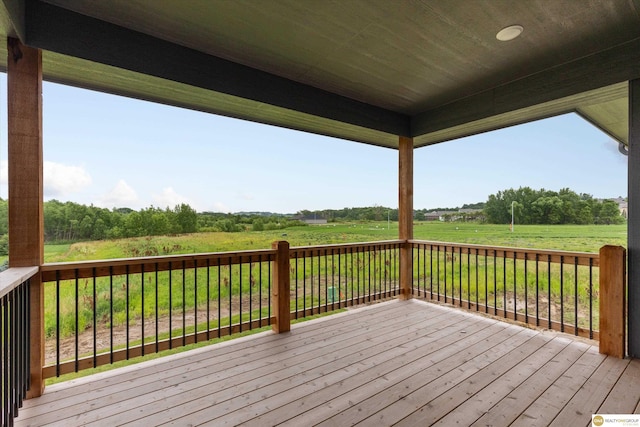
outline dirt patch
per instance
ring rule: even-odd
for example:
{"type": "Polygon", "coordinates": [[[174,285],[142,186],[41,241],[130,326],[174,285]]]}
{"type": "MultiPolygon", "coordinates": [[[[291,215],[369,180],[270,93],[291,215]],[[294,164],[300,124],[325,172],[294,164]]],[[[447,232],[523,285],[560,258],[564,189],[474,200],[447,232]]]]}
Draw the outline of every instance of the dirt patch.
{"type": "MultiPolygon", "coordinates": [[[[187,309],[183,316],[182,310],[172,313],[171,320],[169,315],[159,316],[157,320],[157,334],[168,334],[171,329],[176,337],[182,332],[183,322],[186,328],[193,327],[197,322],[199,331],[203,331],[203,325],[208,320],[214,324],[218,319],[218,305],[210,304],[208,317],[206,305],[198,308],[197,317],[194,309],[187,309]]],[[[129,322],[128,329],[126,324],[113,326],[113,333],[108,324],[98,324],[95,333],[95,346],[98,354],[109,350],[111,346],[115,348],[125,346],[127,341],[127,328],[129,342],[141,341],[143,336],[143,323],[141,319],[134,319],[129,322]],[[110,343],[113,336],[113,344],[110,343]]],[[[79,333],[77,339],[77,353],[81,357],[94,354],[94,332],[92,327],[79,333]]],[[[71,336],[60,339],[60,361],[76,358],[76,336],[71,336]]],[[[45,341],[45,365],[54,364],[56,360],[56,341],[54,337],[45,341]]],[[[156,334],[156,317],[144,320],[144,334],[146,338],[145,342],[154,342],[156,334]]],[[[240,308],[240,303],[236,298],[232,305],[232,315],[238,315],[240,308]]],[[[228,317],[229,306],[220,306],[222,319],[228,317]]],[[[243,308],[249,307],[249,297],[242,301],[243,308]]],[[[260,301],[254,300],[252,303],[254,308],[258,307],[260,301]]],[[[265,297],[263,301],[263,308],[268,301],[265,297]]]]}

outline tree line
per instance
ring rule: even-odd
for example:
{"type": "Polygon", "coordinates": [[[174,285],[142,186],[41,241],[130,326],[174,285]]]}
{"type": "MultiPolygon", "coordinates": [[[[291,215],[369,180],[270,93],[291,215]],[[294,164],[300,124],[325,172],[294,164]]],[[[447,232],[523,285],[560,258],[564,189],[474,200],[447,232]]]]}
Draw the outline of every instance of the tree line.
{"type": "MultiPolygon", "coordinates": [[[[100,240],[146,236],[191,233],[201,231],[215,231],[236,232],[248,230],[258,231],[284,228],[300,222],[275,214],[267,216],[258,214],[248,215],[238,215],[208,212],[198,213],[188,204],[181,204],[163,209],[151,206],[138,211],[128,208],[116,208],[112,209],[100,208],[92,205],[88,206],[72,202],[61,202],[57,200],[45,201],[43,206],[44,216],[44,237],[46,242],[67,242],[89,240],[100,240]]],[[[8,201],[0,198],[0,255],[6,255],[8,251],[8,201]]]]}
{"type": "MultiPolygon", "coordinates": [[[[398,221],[398,209],[380,206],[317,210],[303,210],[294,215],[255,212],[234,214],[207,212],[198,213],[190,206],[184,203],[171,208],[161,209],[153,206],[137,211],[127,208],[108,209],[74,203],[52,200],[44,203],[44,238],[48,242],[94,240],[213,231],[232,232],[274,230],[304,224],[303,219],[325,219],[330,222],[339,221],[398,221]]],[[[463,205],[461,209],[476,209],[483,212],[481,216],[456,215],[457,208],[442,208],[438,211],[452,211],[451,218],[463,220],[481,220],[491,223],[503,224],[511,222],[512,206],[516,222],[520,224],[615,224],[624,222],[616,202],[612,200],[598,200],[587,194],[578,194],[565,187],[558,192],[546,190],[533,190],[527,186],[516,189],[508,189],[489,196],[486,203],[463,205]]],[[[0,255],[8,253],[8,201],[0,198],[0,255]]],[[[424,220],[430,210],[420,209],[414,211],[415,220],[424,220]]]]}
{"type": "Polygon", "coordinates": [[[398,221],[398,209],[375,205],[371,207],[361,207],[337,209],[309,210],[301,210],[296,215],[297,218],[306,219],[325,219],[329,222],[342,221],[383,221],[385,220],[398,221]]]}
{"type": "Polygon", "coordinates": [[[510,223],[512,218],[512,203],[515,220],[518,224],[616,224],[623,223],[625,219],[621,214],[617,203],[612,200],[601,200],[595,199],[589,194],[578,194],[566,187],[557,192],[543,189],[535,190],[528,187],[521,187],[516,190],[512,189],[503,190],[489,196],[484,208],[485,220],[490,223],[501,224],[510,223]]]}

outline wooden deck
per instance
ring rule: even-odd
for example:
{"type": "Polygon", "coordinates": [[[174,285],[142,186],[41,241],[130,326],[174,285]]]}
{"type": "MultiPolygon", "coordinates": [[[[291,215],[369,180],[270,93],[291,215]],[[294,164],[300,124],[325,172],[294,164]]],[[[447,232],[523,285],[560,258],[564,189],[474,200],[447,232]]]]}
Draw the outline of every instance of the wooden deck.
{"type": "Polygon", "coordinates": [[[413,300],[382,303],[295,325],[289,334],[262,333],[49,387],[42,397],[26,401],[16,422],[17,426],[133,425],[138,426],[172,425],[327,426],[363,425],[378,426],[472,425],[515,426],[557,425],[562,426],[590,425],[592,413],[638,413],[640,397],[640,362],[603,357],[594,344],[555,333],[537,331],[449,308],[413,300]]]}

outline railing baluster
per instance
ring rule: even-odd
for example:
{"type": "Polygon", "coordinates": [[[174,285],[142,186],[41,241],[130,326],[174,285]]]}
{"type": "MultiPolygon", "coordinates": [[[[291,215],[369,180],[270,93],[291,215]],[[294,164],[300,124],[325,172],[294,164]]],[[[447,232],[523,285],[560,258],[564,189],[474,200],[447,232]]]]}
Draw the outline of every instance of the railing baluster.
{"type": "Polygon", "coordinates": [[[145,313],[145,296],[144,289],[145,279],[144,274],[145,272],[144,267],[144,263],[141,266],[141,355],[144,356],[145,354],[145,313]]]}
{"type": "Polygon", "coordinates": [[[97,303],[96,280],[97,280],[96,275],[96,271],[95,266],[92,270],[93,274],[92,286],[93,294],[92,292],[93,318],[93,367],[95,368],[97,365],[97,303]]]}
{"type": "Polygon", "coordinates": [[[272,295],[272,286],[274,286],[272,279],[271,267],[273,262],[270,262],[266,265],[268,265],[268,270],[267,274],[268,280],[268,287],[267,291],[268,299],[268,317],[270,323],[271,315],[271,311],[272,303],[271,299],[272,295]]]}
{"type": "Polygon", "coordinates": [[[217,303],[218,309],[218,315],[217,319],[218,327],[217,335],[219,339],[221,336],[221,330],[222,322],[221,313],[222,307],[221,309],[222,300],[221,271],[221,260],[219,257],[217,260],[217,281],[218,305],[217,303]]]}
{"type": "Polygon", "coordinates": [[[194,261],[194,319],[194,339],[195,343],[198,343],[198,274],[198,270],[197,261],[194,261]]]}
{"type": "Polygon", "coordinates": [[[353,305],[354,299],[354,262],[353,247],[350,247],[349,250],[350,271],[349,275],[349,279],[351,286],[351,295],[350,304],[353,305]]]}
{"type": "Polygon", "coordinates": [[[551,306],[552,302],[551,291],[551,256],[547,254],[547,259],[548,291],[548,328],[551,329],[552,327],[551,306]]]}
{"type": "Polygon", "coordinates": [[[589,338],[593,340],[593,260],[591,257],[589,260],[589,338]]]}
{"type": "Polygon", "coordinates": [[[463,304],[462,291],[462,248],[460,247],[459,246],[458,251],[459,277],[459,304],[461,308],[463,304]]]}
{"type": "Polygon", "coordinates": [[[525,323],[529,324],[528,313],[528,304],[529,306],[528,297],[528,254],[524,252],[524,294],[525,316],[525,323]]]}
{"type": "Polygon", "coordinates": [[[314,314],[314,287],[315,289],[314,282],[315,275],[314,266],[314,258],[313,251],[311,251],[310,254],[310,306],[311,314],[314,314]]]}
{"type": "Polygon", "coordinates": [[[467,247],[467,300],[468,304],[467,305],[467,309],[471,309],[471,271],[470,254],[471,250],[467,247]]]}
{"type": "Polygon", "coordinates": [[[126,302],[125,306],[126,316],[126,359],[129,360],[130,356],[130,333],[129,329],[130,321],[130,311],[129,288],[129,264],[126,267],[126,302]]]}
{"type": "Polygon", "coordinates": [[[357,287],[356,285],[357,293],[357,303],[360,303],[360,297],[361,279],[361,274],[360,276],[361,269],[360,267],[361,263],[360,250],[359,248],[356,252],[357,262],[357,287]]]}
{"type": "Polygon", "coordinates": [[[185,262],[183,259],[182,264],[182,321],[182,346],[186,346],[186,273],[185,262]]]}
{"type": "Polygon", "coordinates": [[[156,261],[155,266],[155,285],[154,283],[155,289],[155,352],[157,353],[159,350],[159,302],[158,289],[159,291],[158,284],[158,264],[156,261]]]}
{"type": "MultiPolygon", "coordinates": [[[[335,266],[334,249],[331,249],[331,284],[332,288],[331,309],[334,310],[335,308],[335,266]]],[[[327,312],[328,310],[328,299],[326,300],[327,304],[327,312]]],[[[328,286],[325,288],[325,292],[327,292],[328,286]]],[[[328,280],[326,281],[327,285],[328,285],[328,280]]],[[[326,256],[326,250],[325,252],[325,258],[326,256]]]]}
{"type": "MultiPolygon", "coordinates": [[[[55,317],[56,321],[56,377],[60,377],[60,320],[61,322],[60,315],[60,272],[56,270],[56,313],[55,317]]],[[[111,337],[113,334],[111,331],[111,337]]]]}
{"type": "Polygon", "coordinates": [[[228,283],[229,305],[229,335],[231,335],[233,331],[232,303],[233,303],[232,299],[233,295],[232,276],[232,266],[231,259],[229,259],[228,262],[228,283]]]}
{"type": "Polygon", "coordinates": [[[497,308],[497,254],[495,250],[493,252],[493,267],[494,287],[493,291],[494,299],[494,315],[498,315],[497,308]]]}
{"type": "MultiPolygon", "coordinates": [[[[260,254],[258,259],[259,277],[258,285],[259,287],[259,314],[260,312],[259,321],[259,327],[262,327],[263,318],[262,307],[262,294],[263,296],[262,287],[263,280],[262,273],[263,263],[262,254],[260,254]]],[[[297,311],[298,288],[297,281],[297,269],[296,271],[296,313],[297,311]]],[[[297,260],[296,262],[296,270],[297,268],[297,260]]]]}
{"type": "Polygon", "coordinates": [[[578,260],[576,256],[574,259],[574,328],[575,332],[574,335],[578,336],[578,278],[578,260]]]}
{"type": "Polygon", "coordinates": [[[536,326],[540,326],[539,309],[540,302],[539,299],[539,254],[535,254],[535,265],[536,267],[535,272],[535,276],[536,298],[536,307],[535,305],[536,313],[536,326]]]}
{"type": "Polygon", "coordinates": [[[9,380],[10,388],[8,388],[11,414],[11,419],[15,418],[18,409],[17,388],[17,365],[16,342],[18,338],[16,328],[16,319],[17,321],[15,298],[15,289],[7,294],[7,305],[9,314],[8,319],[8,325],[9,335],[6,346],[9,350],[9,380]]]}
{"type": "Polygon", "coordinates": [[[10,343],[11,343],[9,330],[10,328],[9,313],[11,312],[10,303],[10,296],[7,294],[1,298],[2,310],[2,342],[8,344],[2,345],[3,361],[2,369],[3,377],[3,390],[5,394],[2,400],[3,409],[3,413],[6,417],[6,424],[8,425],[14,421],[12,400],[13,394],[10,370],[11,369],[10,360],[10,343]]]}
{"type": "Polygon", "coordinates": [[[371,284],[372,280],[371,275],[371,251],[367,251],[367,284],[368,288],[367,295],[368,301],[371,302],[371,284]]]}
{"type": "Polygon", "coordinates": [[[487,251],[485,248],[484,253],[484,273],[485,300],[485,313],[488,314],[489,310],[488,289],[489,289],[488,274],[488,270],[487,251]]]}
{"type": "Polygon", "coordinates": [[[173,306],[173,270],[172,263],[170,260],[169,264],[168,275],[169,301],[169,348],[172,349],[173,347],[173,324],[172,320],[173,306]]]}
{"type": "Polygon", "coordinates": [[[338,308],[341,309],[342,307],[342,293],[341,289],[342,275],[342,260],[341,251],[338,251],[338,308]]]}
{"type": "Polygon", "coordinates": [[[211,339],[210,333],[211,333],[210,319],[211,319],[210,305],[211,299],[210,290],[211,284],[210,267],[211,269],[210,263],[210,259],[207,259],[206,262],[206,315],[207,319],[206,324],[206,329],[207,340],[211,339]]]}
{"type": "Polygon", "coordinates": [[[445,244],[444,249],[444,258],[443,262],[444,270],[444,301],[446,304],[447,300],[447,248],[445,244]]]}
{"type": "Polygon", "coordinates": [[[295,319],[298,319],[299,306],[298,287],[298,280],[299,276],[298,271],[298,253],[296,252],[294,257],[295,269],[295,319]]]}
{"type": "MultiPolygon", "coordinates": [[[[238,263],[239,275],[239,281],[238,279],[239,285],[239,331],[242,332],[243,318],[243,311],[242,304],[243,296],[243,292],[242,267],[242,263],[238,263]]],[[[286,274],[289,274],[288,270],[286,274]]],[[[230,271],[232,268],[231,266],[230,271]]]]}
{"type": "Polygon", "coordinates": [[[78,271],[76,268],[75,273],[74,283],[75,299],[75,309],[74,316],[75,314],[74,333],[75,333],[74,348],[75,355],[74,356],[74,366],[75,372],[78,372],[79,348],[79,286],[78,271]]]}
{"type": "MultiPolygon", "coordinates": [[[[113,313],[113,266],[109,266],[109,280],[110,296],[109,301],[110,309],[110,318],[109,322],[110,326],[110,342],[109,353],[110,363],[112,364],[114,360],[114,347],[113,336],[114,338],[113,329],[114,318],[113,313]]],[[[59,361],[55,364],[57,365],[57,369],[59,369],[59,361]]],[[[58,270],[55,274],[59,274],[58,270]]]]}
{"type": "Polygon", "coordinates": [[[430,268],[429,272],[430,278],[430,298],[433,299],[433,245],[429,244],[430,260],[430,268]]]}
{"type": "Polygon", "coordinates": [[[560,259],[560,308],[561,312],[560,316],[561,322],[561,332],[564,332],[564,256],[561,256],[560,259]]]}
{"type": "Polygon", "coordinates": [[[507,318],[507,255],[506,251],[503,251],[503,305],[504,317],[507,318]]]}
{"type": "Polygon", "coordinates": [[[479,277],[478,256],[478,249],[476,248],[474,252],[475,258],[475,297],[476,311],[479,311],[479,277]]]}
{"type": "Polygon", "coordinates": [[[517,254],[514,250],[513,255],[513,271],[514,293],[514,320],[517,320],[517,297],[518,299],[517,290],[517,254]]]}
{"type": "MultiPolygon", "coordinates": [[[[307,257],[303,256],[302,260],[303,264],[303,312],[306,317],[306,311],[307,291],[306,287],[307,285],[306,262],[307,257]]],[[[311,257],[311,266],[312,266],[313,257],[311,257]]],[[[311,267],[311,271],[313,271],[312,267],[311,267]]],[[[310,277],[313,278],[313,276],[310,277]]]]}

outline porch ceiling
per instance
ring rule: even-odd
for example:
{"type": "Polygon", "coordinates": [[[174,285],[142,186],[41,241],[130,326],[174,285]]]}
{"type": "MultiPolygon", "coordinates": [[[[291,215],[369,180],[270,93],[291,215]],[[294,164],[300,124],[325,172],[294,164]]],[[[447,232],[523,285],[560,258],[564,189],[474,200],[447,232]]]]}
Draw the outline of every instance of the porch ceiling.
{"type": "MultiPolygon", "coordinates": [[[[627,80],[640,78],[640,0],[533,0],[449,1],[411,0],[393,1],[381,0],[315,1],[311,0],[243,1],[111,0],[105,3],[88,0],[1,0],[0,29],[3,35],[17,36],[26,44],[43,49],[43,67],[46,80],[388,147],[398,147],[397,135],[412,136],[418,147],[574,110],[617,139],[626,143],[628,136],[627,80]],[[501,28],[514,24],[523,25],[524,33],[512,42],[501,42],[494,37],[501,28]]],[[[6,45],[1,44],[0,67],[6,67],[6,45]]]]}

